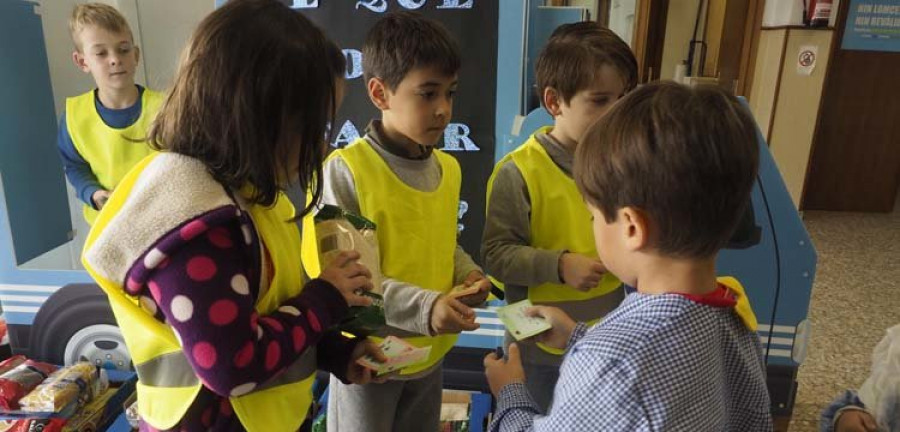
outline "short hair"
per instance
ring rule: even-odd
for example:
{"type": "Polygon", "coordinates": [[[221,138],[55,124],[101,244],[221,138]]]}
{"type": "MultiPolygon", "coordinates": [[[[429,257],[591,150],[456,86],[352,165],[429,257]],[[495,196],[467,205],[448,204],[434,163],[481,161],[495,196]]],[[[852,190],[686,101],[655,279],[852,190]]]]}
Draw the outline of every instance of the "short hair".
{"type": "Polygon", "coordinates": [[[595,75],[602,65],[610,65],[624,82],[626,94],[637,86],[637,61],[629,46],[611,30],[592,20],[561,25],[553,33],[536,60],[536,90],[543,105],[543,91],[549,87],[556,89],[564,102],[568,103],[578,92],[587,88],[594,82],[595,75]]]}
{"type": "Polygon", "coordinates": [[[618,209],[628,206],[641,210],[658,230],[651,239],[659,253],[670,256],[701,258],[712,256],[728,242],[749,202],[751,190],[757,176],[759,153],[756,125],[751,114],[734,96],[719,88],[710,86],[691,88],[672,82],[659,82],[640,87],[621,100],[601,119],[589,128],[576,149],[574,176],[577,186],[587,202],[599,210],[608,222],[615,221],[618,209]]]}
{"type": "Polygon", "coordinates": [[[434,67],[449,77],[457,73],[462,65],[459,45],[443,25],[416,13],[403,11],[391,13],[379,20],[368,32],[363,47],[363,69],[366,82],[375,77],[382,79],[390,90],[395,90],[411,70],[421,67],[434,67]]]}
{"type": "MultiPolygon", "coordinates": [[[[211,13],[200,23],[183,54],[174,84],[151,129],[149,140],[153,148],[186,155],[200,160],[215,179],[228,188],[236,190],[249,184],[253,186],[252,203],[273,205],[279,193],[296,180],[301,190],[311,190],[315,204],[322,194],[322,167],[328,140],[328,125],[333,123],[337,106],[336,89],[345,72],[345,61],[341,50],[307,18],[277,0],[232,0],[211,13]]],[[[307,214],[313,204],[309,204],[299,215],[307,214]]]]}
{"type": "Polygon", "coordinates": [[[95,26],[107,31],[115,33],[126,33],[133,39],[133,34],[127,21],[123,15],[115,8],[106,4],[100,3],[87,3],[85,4],[79,4],[74,7],[68,23],[71,37],[76,48],[80,53],[83,48],[80,40],[78,36],[83,29],[88,26],[95,26]]]}

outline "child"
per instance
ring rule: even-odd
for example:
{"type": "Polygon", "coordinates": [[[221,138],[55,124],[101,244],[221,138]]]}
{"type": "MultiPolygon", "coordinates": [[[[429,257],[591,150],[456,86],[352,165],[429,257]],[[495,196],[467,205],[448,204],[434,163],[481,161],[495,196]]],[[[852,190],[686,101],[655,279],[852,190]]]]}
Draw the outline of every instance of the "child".
{"type": "MultiPolygon", "coordinates": [[[[508,302],[512,303],[528,298],[535,304],[555,305],[580,322],[594,323],[616,307],[625,296],[618,279],[608,273],[599,259],[592,238],[589,214],[572,177],[572,160],[577,142],[589,125],[603,116],[616,100],[635,87],[637,79],[637,62],[627,44],[611,31],[595,22],[580,22],[561,26],[555,30],[536,62],[536,76],[543,107],[553,116],[555,125],[537,131],[529,140],[498,163],[488,185],[488,207],[482,249],[488,273],[504,282],[508,302]]],[[[550,405],[564,352],[530,341],[521,343],[528,390],[544,413],[550,405]]]]}
{"type": "Polygon", "coordinates": [[[748,202],[758,165],[756,129],[751,114],[732,96],[715,87],[691,89],[674,83],[656,83],[640,87],[620,101],[581,138],[575,157],[574,178],[589,207],[600,258],[612,274],[639,291],[628,296],[620,306],[592,328],[572,320],[561,309],[539,305],[526,312],[547,319],[553,328],[539,336],[544,344],[567,350],[550,410],[542,417],[522,383],[524,379],[518,345],[511,344],[506,362],[491,354],[485,358],[486,373],[492,390],[499,400],[491,430],[704,431],[772,431],[764,362],[753,319],[738,315],[743,291],[730,289],[716,281],[715,262],[718,251],[727,243],[748,202]]]}
{"type": "Polygon", "coordinates": [[[342,90],[343,54],[308,20],[277,0],[232,0],[205,18],[195,32],[176,77],[174,87],[148,139],[160,151],[143,159],[123,178],[89,234],[83,257],[84,265],[108,296],[139,376],[137,391],[141,430],[297,431],[308,415],[317,365],[350,382],[367,383],[373,375],[354,361],[367,352],[385,360],[375,344],[345,338],[330,328],[348,314],[348,306],[371,303],[356,291],[371,288],[370,272],[355,261],[360,255],[345,251],[313,281],[304,280],[295,210],[282,191],[294,180],[318,196],[327,125],[334,117],[342,90]]]}
{"type": "Polygon", "coordinates": [[[81,95],[66,99],[65,112],[60,121],[58,143],[67,177],[79,198],[85,203],[83,213],[88,224],[92,224],[114,189],[128,171],[152,151],[144,140],[163,100],[163,95],[135,84],[134,75],[140,56],[139,48],[134,45],[133,35],[125,18],[113,7],[100,3],[89,3],[75,6],[69,21],[71,36],[75,46],[72,56],[76,66],[93,77],[98,88],[81,95]]]}
{"type": "Polygon", "coordinates": [[[871,374],[857,391],[847,389],[832,402],[821,414],[820,432],[900,432],[900,324],[887,329],[885,336],[873,351],[871,374]]]}
{"type": "Polygon", "coordinates": [[[382,120],[371,121],[365,137],[334,153],[326,163],[324,201],[361,214],[377,224],[386,314],[388,329],[378,336],[396,335],[417,346],[432,346],[427,362],[404,369],[386,383],[363,386],[348,386],[331,379],[327,426],[329,431],[385,431],[438,430],[442,389],[441,360],[454,344],[459,331],[476,329],[474,311],[468,306],[482,302],[487,296],[490,285],[480,270],[457,244],[457,211],[461,181],[460,169],[456,160],[435,148],[451,118],[460,60],[459,48],[446,30],[435,22],[413,13],[396,13],[385,16],[370,30],[363,47],[364,71],[369,97],[382,114],[382,120]],[[475,287],[477,292],[464,299],[450,293],[452,286],[460,284],[475,287]]]}

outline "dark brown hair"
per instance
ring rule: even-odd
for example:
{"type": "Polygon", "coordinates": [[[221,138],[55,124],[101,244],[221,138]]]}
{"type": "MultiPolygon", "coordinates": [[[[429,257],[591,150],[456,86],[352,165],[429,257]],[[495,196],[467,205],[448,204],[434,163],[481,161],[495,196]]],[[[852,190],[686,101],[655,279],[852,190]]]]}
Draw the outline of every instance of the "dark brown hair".
{"type": "MultiPolygon", "coordinates": [[[[335,118],[337,82],[344,72],[344,58],[340,50],[308,19],[276,0],[231,0],[201,22],[183,56],[174,85],[150,133],[151,144],[156,148],[190,156],[201,160],[213,176],[226,187],[236,190],[250,183],[255,189],[251,201],[258,204],[271,205],[288,182],[297,180],[300,188],[312,190],[314,204],[321,195],[322,165],[325,151],[327,127],[335,118]],[[299,167],[298,177],[292,170],[299,167]]],[[[311,204],[300,215],[311,210],[311,204]]]]}
{"type": "Polygon", "coordinates": [[[752,116],[736,98],[717,87],[690,88],[670,82],[659,82],[640,87],[621,100],[601,119],[589,128],[577,147],[574,170],[576,184],[588,203],[600,210],[608,222],[615,221],[618,209],[628,206],[640,209],[657,229],[650,240],[658,251],[669,256],[702,258],[711,256],[725,245],[749,202],[749,195],[757,175],[758,157],[757,130],[752,116]]]}
{"type": "Polygon", "coordinates": [[[550,86],[558,91],[563,101],[567,103],[581,90],[588,88],[594,82],[595,74],[604,64],[613,67],[625,84],[625,93],[630,91],[637,85],[637,61],[628,45],[612,31],[593,21],[586,21],[561,25],[555,30],[539,55],[535,65],[536,73],[536,91],[543,104],[543,91],[550,86]]]}
{"type": "Polygon", "coordinates": [[[363,65],[364,77],[367,83],[372,77],[377,77],[384,81],[389,89],[395,90],[410,70],[422,67],[434,67],[448,76],[456,74],[461,66],[460,50],[456,41],[440,23],[413,12],[395,12],[387,15],[376,23],[367,34],[363,47],[363,65]]]}

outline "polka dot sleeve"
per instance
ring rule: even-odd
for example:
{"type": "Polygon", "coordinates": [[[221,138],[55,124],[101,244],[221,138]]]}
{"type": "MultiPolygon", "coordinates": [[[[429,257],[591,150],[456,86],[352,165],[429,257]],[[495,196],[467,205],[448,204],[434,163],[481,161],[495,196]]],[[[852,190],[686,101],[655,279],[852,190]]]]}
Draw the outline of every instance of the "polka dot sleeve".
{"type": "Polygon", "coordinates": [[[126,286],[128,292],[139,297],[143,309],[173,327],[194,370],[206,387],[222,396],[238,396],[249,392],[290,365],[309,347],[316,345],[322,337],[323,331],[347,314],[348,307],[342,296],[327,282],[317,279],[309,282],[299,296],[290,299],[269,315],[261,316],[254,309],[258,293],[261,267],[259,240],[252,226],[252,221],[247,214],[229,206],[215,210],[187,222],[158,241],[128,272],[126,286]]]}

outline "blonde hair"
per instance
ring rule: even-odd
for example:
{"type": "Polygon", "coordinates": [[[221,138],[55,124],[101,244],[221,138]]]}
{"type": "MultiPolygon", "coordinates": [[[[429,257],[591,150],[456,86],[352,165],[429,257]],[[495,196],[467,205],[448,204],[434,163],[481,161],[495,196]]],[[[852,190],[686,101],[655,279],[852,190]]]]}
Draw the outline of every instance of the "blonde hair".
{"type": "Polygon", "coordinates": [[[133,35],[129,25],[125,18],[118,10],[111,6],[101,3],[88,3],[84,4],[79,4],[74,7],[69,20],[69,28],[71,36],[77,50],[81,53],[82,47],[78,35],[86,26],[95,26],[110,32],[119,33],[126,33],[133,39],[133,35]]]}

